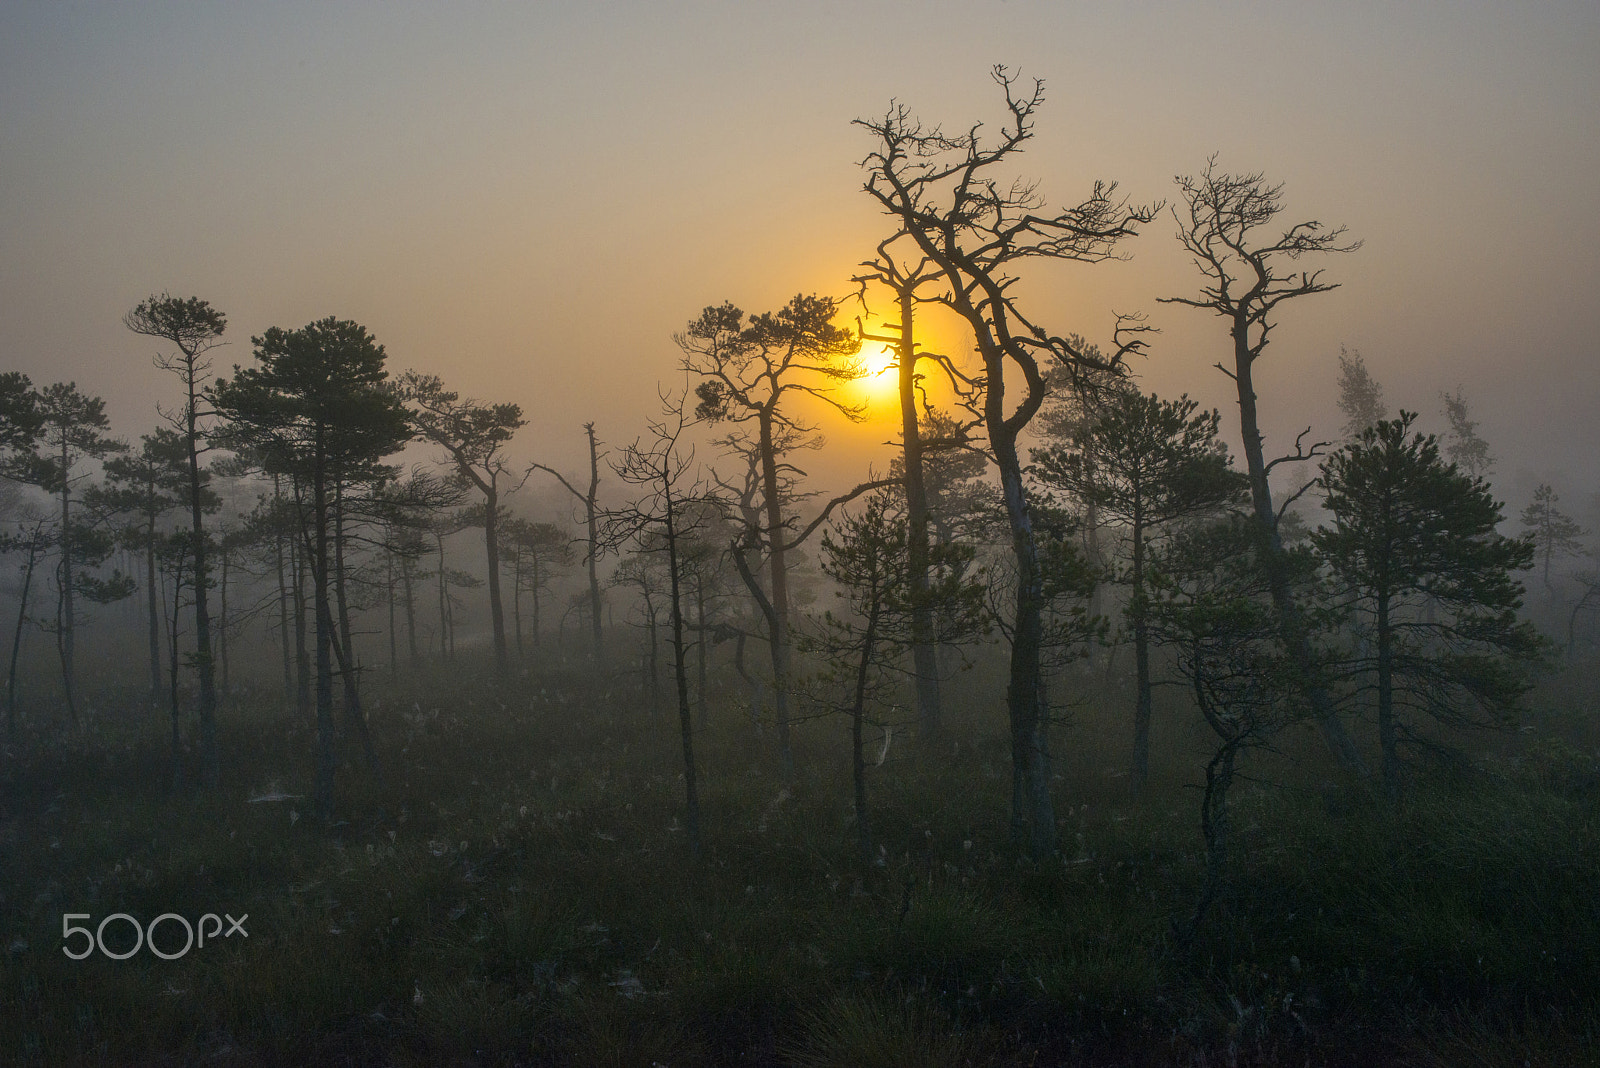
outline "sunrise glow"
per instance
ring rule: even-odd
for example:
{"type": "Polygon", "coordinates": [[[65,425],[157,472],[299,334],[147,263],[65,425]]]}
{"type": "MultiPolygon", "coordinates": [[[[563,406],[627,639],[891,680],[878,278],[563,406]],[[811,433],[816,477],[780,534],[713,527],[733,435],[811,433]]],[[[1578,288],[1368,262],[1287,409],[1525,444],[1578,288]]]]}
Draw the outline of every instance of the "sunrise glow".
{"type": "Polygon", "coordinates": [[[897,363],[893,349],[880,342],[866,341],[857,357],[864,376],[854,381],[853,385],[858,394],[871,406],[873,415],[886,415],[897,405],[898,389],[897,363]]]}

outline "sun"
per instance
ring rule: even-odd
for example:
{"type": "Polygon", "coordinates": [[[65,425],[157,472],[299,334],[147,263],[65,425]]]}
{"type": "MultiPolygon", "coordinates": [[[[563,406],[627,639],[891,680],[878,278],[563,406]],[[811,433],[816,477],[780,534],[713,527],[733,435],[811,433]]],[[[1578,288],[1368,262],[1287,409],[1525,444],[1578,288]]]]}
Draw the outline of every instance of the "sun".
{"type": "Polygon", "coordinates": [[[898,380],[896,355],[890,347],[880,342],[866,341],[857,356],[857,360],[864,373],[862,377],[854,381],[853,385],[857,392],[873,407],[898,403],[898,380]]]}

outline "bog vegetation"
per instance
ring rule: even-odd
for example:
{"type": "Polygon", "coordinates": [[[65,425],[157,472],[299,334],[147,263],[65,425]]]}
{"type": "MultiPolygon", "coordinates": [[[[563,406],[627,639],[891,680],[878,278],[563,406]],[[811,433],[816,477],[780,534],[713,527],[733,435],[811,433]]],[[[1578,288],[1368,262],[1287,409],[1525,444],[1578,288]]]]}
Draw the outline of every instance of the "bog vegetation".
{"type": "Polygon", "coordinates": [[[98,396],[0,373],[0,465],[9,634],[0,790],[0,1061],[21,1064],[1582,1064],[1599,1043],[1600,728],[1594,720],[1597,580],[1582,564],[1591,543],[1547,483],[1515,519],[1495,495],[1492,457],[1460,389],[1393,417],[1359,352],[1328,368],[1347,420],[1337,441],[1306,435],[1273,456],[1256,406],[1269,335],[1357,244],[1340,229],[1288,217],[1283,188],[1215,165],[1178,180],[1172,206],[1130,204],[1107,182],[1062,211],[1011,170],[1044,97],[998,68],[1003,122],[948,135],[899,105],[866,121],[865,190],[886,212],[849,297],[803,295],[768,313],[715,304],[687,318],[656,417],[636,429],[586,421],[587,470],[566,473],[541,461],[518,405],[462,397],[432,370],[399,370],[365,326],[335,317],[252,336],[247,363],[211,366],[229,322],[203,298],[153,294],[126,315],[178,387],[136,448],[114,433],[98,396]],[[1222,413],[1145,389],[1130,358],[1159,346],[1140,318],[1121,315],[1098,345],[1026,304],[1012,285],[1033,258],[1096,264],[1170,219],[1198,269],[1193,291],[1151,296],[1221,318],[1213,361],[1238,386],[1238,441],[1224,441],[1222,413]],[[864,417],[839,388],[862,376],[863,342],[893,351],[899,456],[847,488],[814,484],[800,457],[825,446],[824,420],[864,417]],[[959,326],[970,360],[929,352],[916,331],[931,318],[959,326]],[[179,930],[209,914],[246,917],[238,934],[181,947],[179,930]],[[534,482],[567,491],[572,509],[533,510],[534,482]]]}

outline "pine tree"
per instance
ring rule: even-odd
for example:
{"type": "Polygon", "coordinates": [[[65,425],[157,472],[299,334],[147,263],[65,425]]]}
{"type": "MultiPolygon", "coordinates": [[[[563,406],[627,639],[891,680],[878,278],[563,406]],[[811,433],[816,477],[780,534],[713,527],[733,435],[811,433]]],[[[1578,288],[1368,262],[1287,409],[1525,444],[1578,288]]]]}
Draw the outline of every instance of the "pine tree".
{"type": "Polygon", "coordinates": [[[1448,458],[1474,477],[1485,477],[1494,462],[1486,441],[1477,434],[1478,423],[1470,418],[1470,412],[1461,387],[1457,386],[1456,393],[1441,392],[1440,396],[1444,404],[1444,412],[1450,426],[1449,438],[1445,451],[1448,458]]]}
{"type": "Polygon", "coordinates": [[[1100,413],[1076,426],[1069,444],[1034,451],[1032,473],[1050,488],[1067,493],[1096,508],[1102,520],[1120,524],[1127,534],[1128,564],[1118,577],[1129,589],[1126,617],[1134,639],[1137,681],[1134,718],[1133,785],[1137,792],[1147,779],[1152,695],[1146,573],[1148,547],[1170,524],[1212,513],[1230,503],[1243,505],[1247,491],[1245,475],[1232,469],[1225,448],[1218,439],[1219,412],[1199,410],[1199,403],[1184,396],[1174,402],[1124,389],[1111,395],[1100,413]]]}
{"type": "Polygon", "coordinates": [[[1541,642],[1529,624],[1518,619],[1524,589],[1513,573],[1530,567],[1535,546],[1527,539],[1508,539],[1495,532],[1503,514],[1484,482],[1443,461],[1436,436],[1409,433],[1417,413],[1402,411],[1397,419],[1381,422],[1325,460],[1319,481],[1335,523],[1312,534],[1314,544],[1327,563],[1350,611],[1363,618],[1372,640],[1348,656],[1349,674],[1375,695],[1386,792],[1392,804],[1400,798],[1399,741],[1420,736],[1405,714],[1420,711],[1439,721],[1457,725],[1502,723],[1515,710],[1526,687],[1525,666],[1540,654],[1541,642]],[[1437,611],[1424,611],[1429,598],[1437,611]]]}
{"type": "Polygon", "coordinates": [[[1339,396],[1338,405],[1346,419],[1342,434],[1346,441],[1358,439],[1364,430],[1387,418],[1387,409],[1382,399],[1383,387],[1369,374],[1360,351],[1347,350],[1341,345],[1338,361],[1340,369],[1338,379],[1339,396]]]}
{"type": "Polygon", "coordinates": [[[1554,591],[1551,574],[1553,561],[1560,557],[1580,554],[1583,548],[1581,539],[1586,533],[1578,523],[1556,506],[1560,498],[1548,483],[1540,483],[1536,488],[1531,502],[1521,513],[1521,523],[1524,530],[1534,543],[1541,566],[1543,584],[1553,597],[1554,591]]]}

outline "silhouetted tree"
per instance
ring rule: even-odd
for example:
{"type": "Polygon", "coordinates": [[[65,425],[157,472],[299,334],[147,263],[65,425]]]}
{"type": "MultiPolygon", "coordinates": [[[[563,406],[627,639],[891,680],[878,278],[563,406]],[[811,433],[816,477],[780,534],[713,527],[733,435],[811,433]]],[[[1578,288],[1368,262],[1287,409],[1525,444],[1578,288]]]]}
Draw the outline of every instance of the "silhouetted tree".
{"type": "MultiPolygon", "coordinates": [[[[843,515],[822,535],[820,567],[837,584],[848,609],[840,614],[825,611],[803,645],[826,659],[830,684],[844,683],[846,694],[840,707],[848,714],[851,734],[851,763],[858,852],[864,866],[873,863],[873,847],[866,788],[864,733],[869,707],[879,703],[879,691],[894,683],[899,656],[922,640],[930,647],[971,637],[984,629],[986,621],[985,587],[969,575],[972,547],[958,543],[932,544],[924,561],[921,583],[912,560],[909,517],[895,493],[880,491],[868,497],[859,515],[843,515]],[[916,622],[919,616],[930,625],[925,631],[916,622]]],[[[913,678],[921,670],[913,663],[913,678]]]]}
{"type": "Polygon", "coordinates": [[[515,643],[519,656],[523,651],[523,634],[520,597],[523,592],[530,593],[532,600],[531,632],[533,646],[539,646],[541,638],[541,595],[548,591],[556,568],[570,565],[573,561],[571,540],[564,530],[552,523],[537,523],[521,518],[512,518],[501,524],[503,554],[511,558],[513,570],[513,612],[515,643]]]}
{"type": "Polygon", "coordinates": [[[412,435],[403,405],[385,383],[384,350],[360,324],[328,318],[291,331],[273,327],[253,340],[258,366],[236,370],[232,380],[218,380],[211,392],[216,408],[229,421],[231,438],[255,450],[269,469],[292,475],[302,520],[301,537],[312,576],[315,642],[318,747],[313,797],[317,812],[326,819],[332,814],[335,759],[332,693],[336,632],[332,600],[335,576],[335,496],[339,485],[401,447],[412,435]]]}
{"type": "Polygon", "coordinates": [[[1548,483],[1539,483],[1531,501],[1521,514],[1521,526],[1535,547],[1541,567],[1543,584],[1553,598],[1555,593],[1551,572],[1554,560],[1561,557],[1580,554],[1583,549],[1581,539],[1586,533],[1579,524],[1556,506],[1560,498],[1548,483]]]}
{"type": "Polygon", "coordinates": [[[992,456],[998,466],[1015,559],[1016,587],[1008,706],[1015,764],[1027,796],[1014,798],[1013,833],[1038,858],[1054,852],[1055,830],[1041,688],[1042,578],[1017,441],[1047,395],[1040,359],[1082,369],[1094,363],[1066,339],[1052,335],[1020,310],[1014,286],[1016,265],[1031,257],[1094,262],[1114,256],[1117,244],[1153,215],[1153,209],[1132,208],[1115,194],[1115,186],[1097,183],[1088,199],[1074,207],[1046,216],[1034,185],[997,177],[995,167],[1009,163],[1033,135],[1033,114],[1044,98],[1041,82],[1025,97],[1014,94],[1015,76],[1000,66],[993,73],[1003,92],[1009,118],[992,144],[981,138],[979,125],[955,136],[923,127],[903,105],[893,105],[881,119],[857,120],[878,142],[863,162],[869,176],[864,188],[898,224],[897,239],[913,246],[942,276],[944,291],[936,298],[967,322],[982,364],[982,413],[992,456]],[[1007,401],[1007,372],[1021,385],[1020,399],[1007,401]]]}
{"type": "Polygon", "coordinates": [[[183,389],[183,406],[167,417],[184,440],[188,454],[188,502],[194,539],[191,546],[196,650],[194,657],[199,683],[199,715],[202,782],[209,787],[216,786],[220,774],[215,721],[217,698],[209,608],[208,546],[204,526],[204,481],[198,456],[208,448],[202,423],[213,414],[203,403],[212,364],[205,354],[220,345],[227,324],[224,315],[199,298],[177,298],[165,293],[147,298],[124,316],[124,325],[133,332],[171,343],[177,351],[158,353],[154,358],[156,367],[178,375],[183,389]]]}
{"type": "MultiPolygon", "coordinates": [[[[928,584],[931,508],[928,496],[922,418],[928,409],[925,376],[917,368],[924,359],[944,369],[948,381],[959,391],[971,395],[972,385],[947,356],[920,351],[914,328],[919,299],[917,289],[943,282],[943,275],[925,255],[914,265],[902,264],[894,252],[894,236],[879,244],[876,256],[860,265],[868,270],[852,279],[861,286],[858,296],[865,307],[868,286],[875,283],[895,292],[899,322],[885,326],[893,335],[864,334],[858,320],[858,333],[863,339],[893,345],[901,431],[901,448],[898,471],[908,509],[908,563],[912,586],[925,592],[928,584]]],[[[940,679],[931,606],[924,604],[914,610],[912,651],[919,727],[924,734],[937,734],[941,719],[940,679]]]]}
{"type": "Polygon", "coordinates": [[[0,535],[0,553],[21,553],[24,559],[20,567],[23,579],[19,594],[16,622],[12,637],[7,674],[7,736],[13,738],[16,734],[17,714],[16,685],[23,630],[29,623],[28,611],[30,594],[37,565],[57,542],[57,538],[46,517],[39,514],[26,514],[18,521],[16,534],[0,535]]]}
{"type": "Polygon", "coordinates": [[[499,558],[500,542],[497,532],[503,479],[510,474],[502,449],[525,423],[520,406],[513,404],[484,405],[470,399],[463,402],[456,392],[445,390],[439,377],[408,371],[398,379],[399,391],[410,407],[413,422],[423,437],[444,449],[459,478],[482,493],[489,600],[497,671],[503,675],[507,666],[507,647],[501,591],[499,558]]]}
{"type": "Polygon", "coordinates": [[[1345,441],[1357,440],[1366,429],[1387,418],[1388,414],[1381,385],[1371,376],[1359,351],[1347,350],[1342,344],[1338,358],[1339,372],[1337,384],[1339,392],[1338,405],[1345,418],[1342,435],[1345,441]]]}
{"type": "Polygon", "coordinates": [[[26,462],[43,427],[43,418],[38,407],[39,397],[27,375],[14,372],[0,372],[0,477],[17,478],[25,473],[17,464],[26,462]]]}
{"type": "Polygon", "coordinates": [[[1306,461],[1320,454],[1321,443],[1302,450],[1303,434],[1296,442],[1296,451],[1267,461],[1258,416],[1254,372],[1276,326],[1274,315],[1283,302],[1330,291],[1338,284],[1322,280],[1322,271],[1296,271],[1292,266],[1305,256],[1354,251],[1361,242],[1345,240],[1345,227],[1328,228],[1315,221],[1296,223],[1281,231],[1268,230],[1283,210],[1282,185],[1269,185],[1260,174],[1231,175],[1217,172],[1214,157],[1198,177],[1178,176],[1182,205],[1173,212],[1179,224],[1178,239],[1205,279],[1198,297],[1164,297],[1159,300],[1210,311],[1226,320],[1233,349],[1232,366],[1216,365],[1235,383],[1239,407],[1241,438],[1264,565],[1287,651],[1299,671],[1323,736],[1342,764],[1353,771],[1364,768],[1357,750],[1340,721],[1326,687],[1313,670],[1314,659],[1283,551],[1269,477],[1279,464],[1306,461]]]}
{"type": "Polygon", "coordinates": [[[1233,470],[1218,437],[1219,413],[1200,411],[1198,403],[1185,396],[1173,402],[1132,390],[1111,392],[1095,418],[1077,428],[1068,444],[1033,451],[1033,473],[1046,485],[1094,505],[1101,516],[1127,529],[1128,567],[1118,578],[1129,587],[1126,616],[1134,638],[1136,677],[1132,786],[1141,791],[1148,776],[1152,691],[1146,574],[1148,545],[1171,524],[1198,519],[1236,502],[1247,489],[1244,476],[1233,470]]]}
{"type": "MultiPolygon", "coordinates": [[[[1149,622],[1152,641],[1172,649],[1175,668],[1187,683],[1197,709],[1218,740],[1206,766],[1199,821],[1206,848],[1205,879],[1191,916],[1173,926],[1180,941],[1191,942],[1223,885],[1233,839],[1227,799],[1241,760],[1250,750],[1269,746],[1277,735],[1302,715],[1295,691],[1298,670],[1284,653],[1266,568],[1259,557],[1265,550],[1253,517],[1230,515],[1215,521],[1184,524],[1154,549],[1151,560],[1149,622]]],[[[1285,551],[1281,564],[1300,582],[1309,581],[1317,566],[1316,558],[1304,548],[1285,551]]]]}
{"type": "Polygon", "coordinates": [[[529,471],[541,470],[555,476],[562,486],[584,506],[587,535],[585,561],[588,573],[589,599],[589,612],[591,627],[592,654],[597,662],[603,659],[602,595],[598,574],[598,528],[599,518],[598,489],[600,481],[600,461],[603,455],[600,451],[593,422],[583,424],[589,446],[590,480],[586,491],[581,492],[561,474],[548,466],[537,463],[530,465],[529,471]]]}
{"type": "MultiPolygon", "coordinates": [[[[142,436],[140,453],[113,457],[104,464],[106,483],[101,495],[106,506],[136,517],[124,540],[137,546],[145,559],[145,580],[147,608],[149,665],[152,703],[159,700],[162,688],[160,642],[163,625],[157,579],[158,526],[163,515],[186,503],[188,485],[187,444],[178,432],[158,427],[153,434],[142,436]]],[[[208,505],[215,507],[214,495],[208,505]]]]}
{"type": "Polygon", "coordinates": [[[802,471],[789,459],[795,453],[821,447],[815,426],[794,413],[792,401],[805,396],[820,401],[851,420],[861,419],[861,409],[832,397],[830,387],[860,377],[860,365],[852,359],[861,346],[858,338],[833,324],[837,306],[831,298],[797,295],[781,311],[747,317],[730,303],[705,309],[675,340],[684,354],[682,367],[696,378],[697,419],[735,424],[736,429],[716,444],[747,459],[760,518],[747,531],[748,542],[766,551],[768,587],[759,598],[767,625],[773,675],[774,703],[781,761],[786,771],[792,767],[787,692],[790,667],[788,553],[795,547],[789,533],[793,518],[785,512],[797,500],[796,481],[802,471]]]}
{"type": "Polygon", "coordinates": [[[1454,393],[1440,392],[1450,429],[1445,451],[1448,458],[1473,477],[1485,477],[1494,462],[1487,443],[1477,432],[1478,423],[1470,417],[1470,410],[1459,385],[1454,393]]]}
{"type": "Polygon", "coordinates": [[[117,574],[107,586],[84,571],[110,555],[111,540],[72,513],[73,489],[91,476],[78,468],[85,459],[100,459],[127,450],[126,444],[105,434],[110,424],[101,398],[83,395],[73,383],[55,383],[38,392],[33,402],[40,429],[30,451],[17,454],[11,467],[15,479],[36,485],[57,499],[58,568],[56,574],[58,609],[54,626],[69,718],[77,723],[75,684],[76,608],[80,594],[97,601],[113,600],[132,592],[130,581],[117,574]]]}
{"type": "Polygon", "coordinates": [[[1409,433],[1417,413],[1402,411],[1397,419],[1381,422],[1327,458],[1319,481],[1335,524],[1314,532],[1312,540],[1348,598],[1348,606],[1368,621],[1372,641],[1349,661],[1346,668],[1372,680],[1375,690],[1385,789],[1391,804],[1400,801],[1399,739],[1403,734],[1416,738],[1400,714],[1408,708],[1447,723],[1504,722],[1527,687],[1524,667],[1539,654],[1542,643],[1530,625],[1518,619],[1523,589],[1512,573],[1531,567],[1534,549],[1528,540],[1502,538],[1495,530],[1503,515],[1485,483],[1442,461],[1436,436],[1409,433]],[[1432,619],[1421,611],[1425,596],[1440,608],[1432,619]]]}
{"type": "Polygon", "coordinates": [[[691,854],[698,856],[701,850],[699,802],[687,673],[687,642],[684,607],[684,577],[682,552],[685,540],[692,537],[695,507],[713,499],[709,487],[699,476],[693,452],[680,444],[689,421],[685,411],[686,394],[663,398],[664,415],[649,424],[647,437],[634,440],[611,465],[619,480],[642,494],[625,508],[606,512],[604,519],[604,538],[611,546],[631,542],[642,552],[653,552],[664,558],[674,675],[686,791],[685,827],[691,854]]]}

